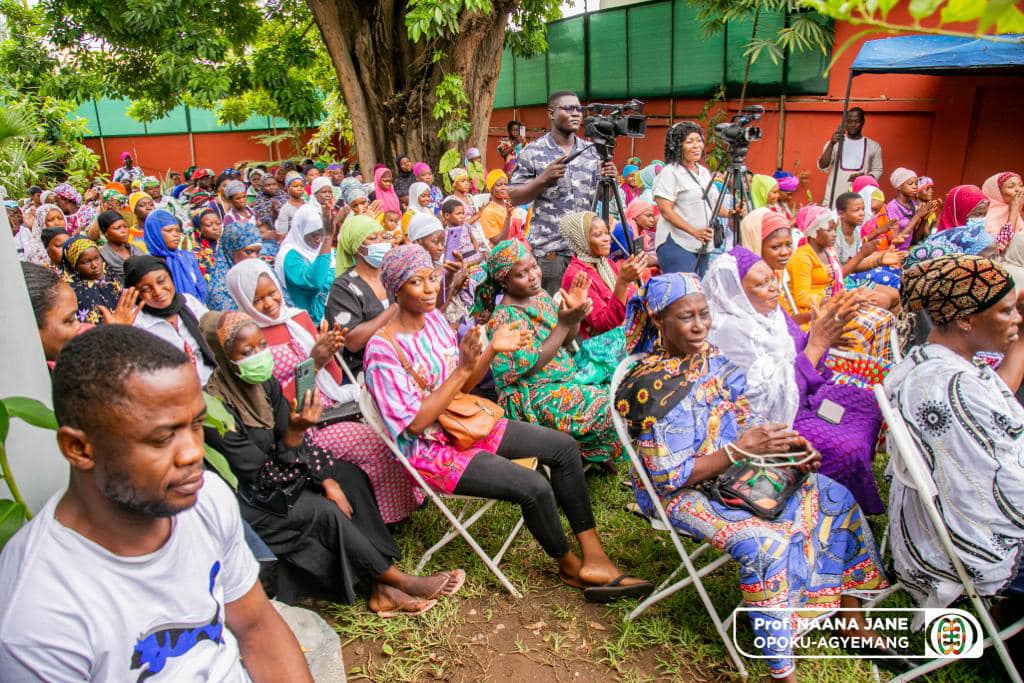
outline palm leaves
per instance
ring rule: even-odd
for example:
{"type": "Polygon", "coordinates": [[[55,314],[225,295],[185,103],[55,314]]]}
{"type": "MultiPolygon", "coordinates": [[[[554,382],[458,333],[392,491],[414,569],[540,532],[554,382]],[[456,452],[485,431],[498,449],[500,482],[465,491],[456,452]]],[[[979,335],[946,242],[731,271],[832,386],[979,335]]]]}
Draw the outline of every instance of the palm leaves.
{"type": "Polygon", "coordinates": [[[44,176],[56,170],[59,157],[58,151],[45,142],[38,139],[33,116],[23,107],[16,105],[0,109],[0,185],[6,189],[8,196],[21,196],[27,188],[44,176]]]}

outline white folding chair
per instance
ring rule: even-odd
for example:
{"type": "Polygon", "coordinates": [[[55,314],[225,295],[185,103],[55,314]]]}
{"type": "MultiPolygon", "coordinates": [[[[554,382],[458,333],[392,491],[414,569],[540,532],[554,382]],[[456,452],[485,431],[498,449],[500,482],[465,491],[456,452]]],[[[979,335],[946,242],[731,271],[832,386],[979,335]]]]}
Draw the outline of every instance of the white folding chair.
{"type": "MultiPolygon", "coordinates": [[[[992,619],[986,599],[980,596],[957,553],[936,502],[938,491],[927,465],[902,417],[889,401],[881,384],[874,386],[874,393],[889,431],[890,455],[893,473],[903,484],[915,490],[931,524],[934,535],[940,542],[963,587],[987,636],[983,642],[983,648],[994,648],[1005,668],[1010,681],[1021,683],[1022,679],[1009,655],[1005,645],[1006,640],[1024,630],[1024,618],[1000,631],[992,619]]],[[[893,679],[892,683],[912,680],[959,660],[951,659],[933,659],[893,679]]]]}
{"type": "Polygon", "coordinates": [[[693,562],[713,547],[708,543],[703,543],[692,553],[688,553],[678,533],[671,523],[641,460],[635,450],[623,418],[614,407],[616,394],[620,384],[633,364],[641,358],[642,354],[634,354],[623,360],[616,369],[611,382],[610,395],[611,414],[617,435],[629,458],[631,464],[653,504],[657,517],[649,521],[654,529],[667,532],[681,561],[680,565],[646,598],[628,615],[627,620],[632,621],[652,605],[693,584],[727,651],[742,678],[747,679],[748,672],[728,632],[729,627],[735,617],[735,610],[723,622],[701,580],[732,560],[730,555],[724,554],[698,570],[693,562]],[[677,576],[685,570],[685,578],[676,581],[677,576]]]}
{"type": "Polygon", "coordinates": [[[415,571],[419,572],[437,551],[459,536],[463,538],[505,588],[516,598],[522,598],[521,594],[497,566],[525,523],[521,515],[495,556],[489,556],[469,532],[469,528],[475,523],[495,504],[496,500],[439,493],[428,485],[417,470],[413,467],[391,436],[380,414],[374,399],[363,384],[361,388],[359,402],[363,417],[385,443],[408,473],[447,520],[452,527],[441,539],[427,550],[416,565],[415,571]],[[461,510],[456,516],[442,499],[464,500],[461,510]],[[478,508],[467,517],[471,508],[479,504],[478,508]]]}

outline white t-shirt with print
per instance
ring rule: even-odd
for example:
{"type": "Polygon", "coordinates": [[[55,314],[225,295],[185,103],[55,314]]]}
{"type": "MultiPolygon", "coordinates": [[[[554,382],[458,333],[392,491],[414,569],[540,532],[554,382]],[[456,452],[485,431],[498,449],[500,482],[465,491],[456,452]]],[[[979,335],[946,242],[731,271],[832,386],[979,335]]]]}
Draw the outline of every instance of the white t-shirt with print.
{"type": "Polygon", "coordinates": [[[125,557],[116,555],[58,522],[53,514],[63,491],[55,495],[31,522],[13,537],[0,556],[0,682],[17,683],[25,681],[164,682],[185,683],[215,681],[245,682],[250,680],[239,660],[238,643],[225,624],[225,605],[244,596],[257,582],[258,565],[244,540],[238,504],[229,488],[214,474],[207,473],[196,506],[175,516],[170,537],[161,549],[145,556],[125,557]]]}
{"type": "MultiPolygon", "coordinates": [[[[711,174],[705,166],[698,165],[696,172],[689,172],[680,164],[670,164],[663,167],[657,176],[653,185],[653,194],[655,198],[667,199],[673,202],[675,211],[692,226],[700,228],[710,226],[711,209],[717,201],[718,191],[714,186],[710,189],[706,202],[702,194],[711,181],[711,174]]],[[[659,247],[670,237],[680,246],[690,252],[697,253],[702,249],[702,242],[685,231],[674,226],[666,220],[663,214],[659,214],[655,237],[655,246],[659,247]]]]}

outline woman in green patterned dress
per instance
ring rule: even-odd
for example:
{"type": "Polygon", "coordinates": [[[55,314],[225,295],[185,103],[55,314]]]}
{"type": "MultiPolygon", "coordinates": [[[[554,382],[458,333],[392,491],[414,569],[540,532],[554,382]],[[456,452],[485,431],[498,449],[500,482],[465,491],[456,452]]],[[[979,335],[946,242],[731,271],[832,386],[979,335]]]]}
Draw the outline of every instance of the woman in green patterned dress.
{"type": "MultiPolygon", "coordinates": [[[[509,323],[530,330],[534,342],[525,350],[497,355],[491,366],[501,402],[509,417],[555,429],[575,436],[585,460],[604,463],[620,458],[621,450],[611,421],[607,385],[583,383],[608,374],[594,371],[592,366],[580,367],[568,349],[576,337],[580,323],[590,311],[592,303],[587,296],[587,278],[581,274],[567,291],[560,291],[561,300],[558,304],[542,289],[540,268],[526,244],[517,240],[506,240],[495,246],[485,264],[486,279],[477,287],[473,313],[479,319],[489,311],[488,332],[509,323]],[[498,293],[503,295],[500,304],[494,305],[498,293]]],[[[619,329],[587,340],[587,357],[607,356],[611,368],[624,351],[623,332],[619,329]]]]}

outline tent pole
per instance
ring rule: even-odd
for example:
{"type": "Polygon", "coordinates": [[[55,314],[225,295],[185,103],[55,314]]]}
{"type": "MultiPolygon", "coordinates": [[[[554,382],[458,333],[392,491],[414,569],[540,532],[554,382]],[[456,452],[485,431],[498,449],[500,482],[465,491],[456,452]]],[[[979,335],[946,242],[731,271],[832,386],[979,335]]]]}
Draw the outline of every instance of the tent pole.
{"type": "Polygon", "coordinates": [[[833,166],[832,179],[829,197],[825,208],[832,208],[836,191],[836,185],[838,176],[839,166],[841,162],[844,142],[846,137],[845,132],[846,123],[852,87],[852,80],[855,74],[851,67],[849,72],[846,92],[844,100],[841,124],[840,129],[842,132],[839,142],[838,148],[835,152],[832,160],[833,166]]]}

